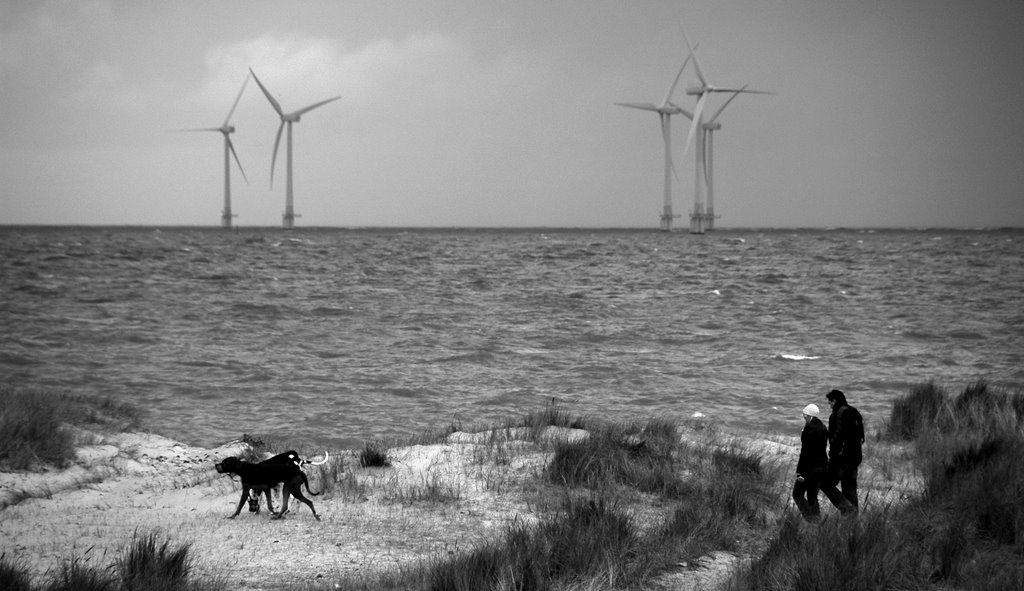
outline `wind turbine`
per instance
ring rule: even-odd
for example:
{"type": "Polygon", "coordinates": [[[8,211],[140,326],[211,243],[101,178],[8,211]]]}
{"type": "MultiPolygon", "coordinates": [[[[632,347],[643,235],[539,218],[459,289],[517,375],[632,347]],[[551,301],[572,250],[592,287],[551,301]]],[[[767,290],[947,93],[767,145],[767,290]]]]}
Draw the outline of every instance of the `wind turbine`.
{"type": "Polygon", "coordinates": [[[292,123],[299,122],[302,115],[316,108],[342,98],[338,96],[315,103],[311,105],[290,113],[284,113],[278,101],[270,93],[250,68],[250,73],[270,103],[281,119],[281,123],[277,131],[272,159],[271,172],[271,188],[273,181],[273,176],[276,160],[277,151],[280,143],[282,131],[287,123],[286,184],[286,205],[283,217],[283,228],[288,229],[293,229],[296,215],[293,208],[292,123]]]}
{"type": "Polygon", "coordinates": [[[249,78],[248,74],[224,122],[221,127],[215,128],[188,129],[183,131],[213,131],[222,133],[224,137],[224,206],[222,211],[221,226],[225,228],[231,228],[234,215],[231,208],[230,156],[233,155],[241,173],[247,182],[247,178],[230,139],[230,134],[235,132],[235,127],[229,124],[232,115],[243,93],[249,78]]]}
{"type": "Polygon", "coordinates": [[[686,88],[686,94],[699,97],[693,114],[685,113],[692,119],[684,150],[684,156],[695,136],[699,135],[696,148],[696,159],[694,207],[690,217],[690,233],[703,234],[706,229],[713,229],[713,206],[710,177],[710,169],[707,159],[711,147],[710,134],[721,127],[716,121],[724,109],[737,95],[742,93],[763,94],[774,94],[766,91],[750,90],[745,85],[739,89],[720,87],[709,84],[701,69],[695,52],[684,32],[683,35],[693,61],[700,85],[686,88]],[[731,97],[724,103],[707,123],[703,118],[703,112],[709,96],[714,93],[733,93],[731,97]],[[705,182],[709,188],[708,210],[705,212],[702,196],[705,182]]]}
{"type": "Polygon", "coordinates": [[[660,231],[672,231],[672,220],[678,216],[672,214],[671,193],[671,177],[674,172],[671,154],[671,115],[682,114],[683,110],[671,102],[672,95],[683,71],[692,57],[687,56],[677,74],[660,105],[656,105],[652,103],[615,103],[616,105],[655,112],[659,114],[664,145],[664,192],[663,211],[660,218],[660,231]]]}
{"type": "MultiPolygon", "coordinates": [[[[703,217],[695,221],[704,225],[700,228],[694,228],[695,220],[691,219],[691,233],[703,233],[703,230],[713,230],[715,217],[713,202],[713,132],[722,128],[720,123],[716,122],[718,118],[731,101],[735,99],[746,86],[735,92],[719,108],[710,119],[701,123],[696,141],[697,145],[695,173],[695,192],[697,196],[695,200],[695,212],[703,217]],[[706,211],[701,205],[700,193],[702,189],[706,189],[706,211]]],[[[681,113],[693,121],[694,114],[682,108],[681,113]]]]}
{"type": "MultiPolygon", "coordinates": [[[[713,159],[713,133],[721,128],[721,123],[716,122],[718,118],[731,101],[735,99],[742,91],[742,89],[730,97],[715,113],[710,120],[702,125],[703,134],[703,145],[702,152],[704,156],[704,165],[703,170],[706,188],[705,230],[713,230],[715,217],[714,210],[713,159]]],[[[746,89],[747,85],[742,88],[746,89]]]]}

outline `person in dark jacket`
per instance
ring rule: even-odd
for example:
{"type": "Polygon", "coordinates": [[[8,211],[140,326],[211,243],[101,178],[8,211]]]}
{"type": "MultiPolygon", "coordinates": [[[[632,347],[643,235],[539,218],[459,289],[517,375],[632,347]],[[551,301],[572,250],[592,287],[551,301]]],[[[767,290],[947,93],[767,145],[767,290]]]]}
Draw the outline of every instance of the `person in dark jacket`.
{"type": "Polygon", "coordinates": [[[862,459],[862,445],[864,441],[864,430],[862,418],[859,412],[847,402],[845,395],[842,391],[833,389],[826,396],[832,408],[828,426],[829,442],[829,455],[828,472],[821,489],[833,504],[843,513],[852,513],[858,511],[857,486],[857,471],[862,459]],[[841,491],[836,487],[841,485],[841,491]]]}
{"type": "Polygon", "coordinates": [[[808,404],[802,411],[805,424],[801,434],[801,448],[796,470],[796,479],[792,492],[793,498],[802,516],[807,520],[813,522],[820,518],[820,507],[818,501],[818,495],[822,481],[826,477],[828,466],[827,446],[828,442],[828,430],[819,418],[819,408],[814,404],[808,404]]]}

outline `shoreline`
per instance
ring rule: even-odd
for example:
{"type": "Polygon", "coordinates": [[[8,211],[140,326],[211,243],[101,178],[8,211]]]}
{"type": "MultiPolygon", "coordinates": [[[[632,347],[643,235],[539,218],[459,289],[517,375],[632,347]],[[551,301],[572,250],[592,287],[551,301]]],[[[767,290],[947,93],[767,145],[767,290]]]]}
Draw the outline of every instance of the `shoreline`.
{"type": "MultiPolygon", "coordinates": [[[[135,533],[158,532],[177,544],[188,543],[195,558],[194,573],[199,577],[226,577],[227,589],[272,589],[287,585],[323,585],[336,577],[376,577],[434,557],[452,555],[502,535],[512,521],[534,522],[538,517],[537,497],[526,484],[541,471],[552,453],[545,446],[529,441],[525,429],[451,433],[443,442],[389,448],[390,468],[361,468],[354,451],[330,452],[341,485],[326,483],[319,473],[309,473],[312,488],[325,493],[311,498],[323,520],[318,523],[301,503],[293,503],[286,519],[271,521],[265,507],[259,516],[246,511],[230,520],[239,498],[238,483],[214,471],[213,464],[226,456],[242,454],[247,444],[236,440],[211,449],[190,446],[153,433],[90,434],[91,445],[79,446],[75,464],[66,469],[37,473],[0,472],[0,552],[24,563],[37,581],[56,572],[73,556],[102,567],[111,564],[135,533]],[[485,454],[506,453],[509,463],[492,468],[485,454]]],[[[664,588],[703,588],[723,578],[741,557],[729,552],[713,552],[694,564],[681,563],[676,571],[663,575],[664,588]]],[[[765,439],[741,439],[771,463],[795,463],[798,439],[772,436],[765,439]]],[[[541,438],[586,437],[585,431],[549,426],[541,438]]],[[[681,426],[682,441],[700,442],[710,434],[681,426]]],[[[667,506],[638,507],[638,521],[670,510],[667,506]]],[[[862,473],[864,488],[887,489],[867,484],[879,476],[874,469],[862,473]]],[[[901,496],[890,481],[885,495],[901,496]]],[[[726,434],[728,442],[741,441],[738,437],[726,434]]]]}

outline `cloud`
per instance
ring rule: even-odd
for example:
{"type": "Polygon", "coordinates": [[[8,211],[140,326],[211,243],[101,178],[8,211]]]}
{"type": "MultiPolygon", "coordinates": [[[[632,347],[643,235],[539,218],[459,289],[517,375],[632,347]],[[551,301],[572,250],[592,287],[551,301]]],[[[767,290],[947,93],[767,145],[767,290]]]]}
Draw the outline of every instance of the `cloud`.
{"type": "Polygon", "coordinates": [[[220,109],[226,97],[234,93],[250,66],[286,109],[301,106],[324,97],[341,94],[346,104],[356,109],[420,111],[442,108],[484,106],[489,102],[508,100],[511,87],[520,97],[547,77],[543,67],[519,55],[509,54],[487,62],[476,57],[469,46],[453,38],[436,33],[414,34],[400,40],[384,38],[374,40],[358,48],[348,48],[340,38],[265,35],[212,48],[205,57],[206,79],[194,99],[204,105],[220,109]]]}

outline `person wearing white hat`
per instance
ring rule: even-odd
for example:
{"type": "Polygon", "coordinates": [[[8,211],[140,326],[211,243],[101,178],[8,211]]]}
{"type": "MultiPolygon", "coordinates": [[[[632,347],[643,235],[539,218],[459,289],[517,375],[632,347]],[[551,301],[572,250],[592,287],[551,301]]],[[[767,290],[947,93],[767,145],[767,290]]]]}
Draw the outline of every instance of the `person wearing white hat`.
{"type": "Polygon", "coordinates": [[[827,474],[828,468],[827,446],[828,442],[828,430],[819,418],[819,408],[814,404],[807,404],[802,411],[805,424],[801,434],[801,448],[796,471],[796,480],[793,487],[792,496],[802,516],[809,521],[817,521],[820,516],[820,507],[818,501],[818,496],[822,481],[827,474]]]}

